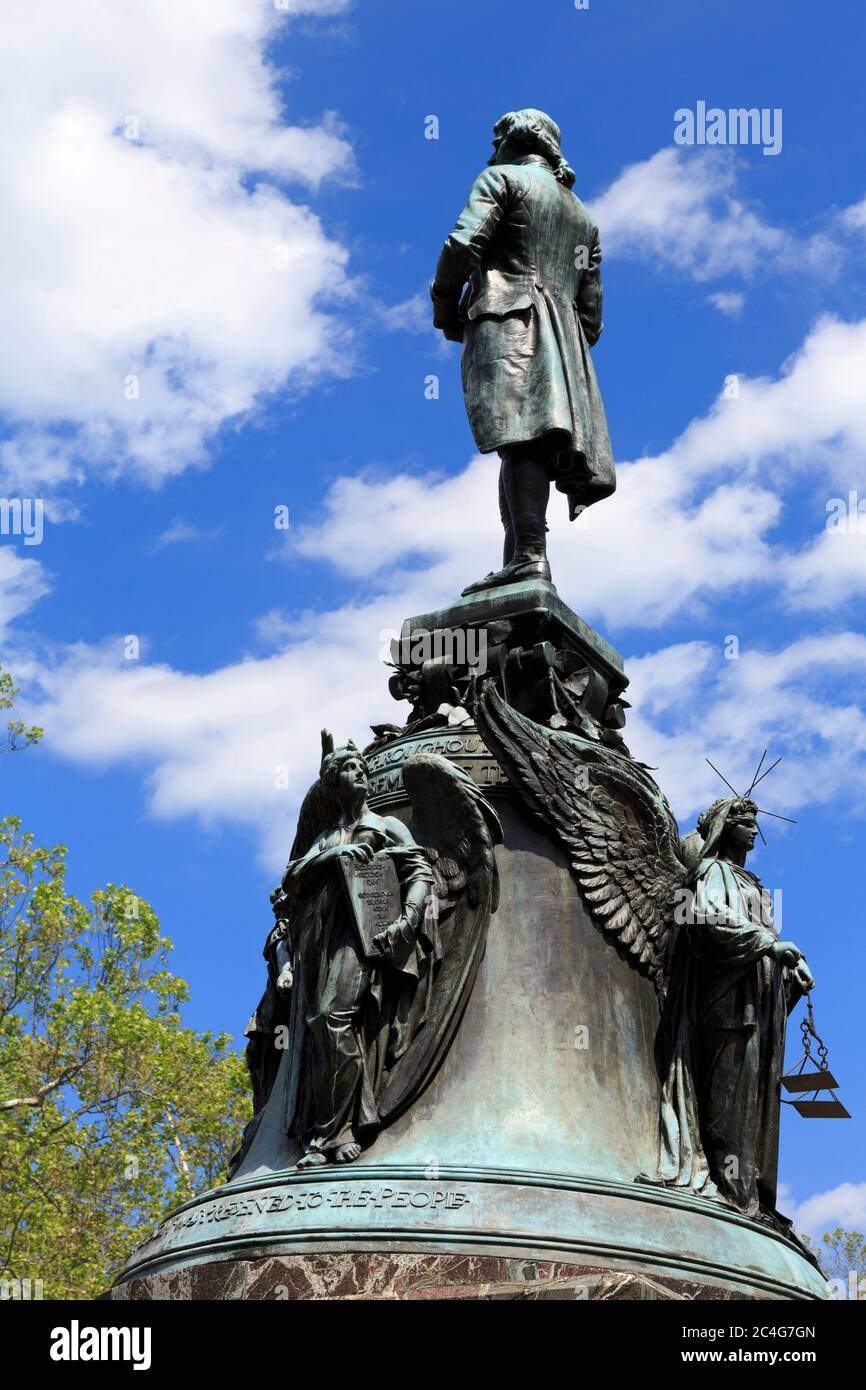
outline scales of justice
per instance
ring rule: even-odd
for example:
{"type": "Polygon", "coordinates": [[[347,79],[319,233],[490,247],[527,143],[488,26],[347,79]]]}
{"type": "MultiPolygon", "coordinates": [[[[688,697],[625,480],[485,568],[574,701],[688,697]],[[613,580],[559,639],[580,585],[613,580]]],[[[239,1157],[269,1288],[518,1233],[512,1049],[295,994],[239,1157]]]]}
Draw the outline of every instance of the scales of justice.
{"type": "Polygon", "coordinates": [[[747,863],[757,837],[763,758],[747,792],[728,787],[685,838],[649,769],[631,756],[624,737],[627,679],[620,654],[566,605],[553,584],[545,544],[551,484],[574,516],[613,493],[616,473],[590,350],[602,331],[599,232],[576,195],[556,124],[542,112],[523,109],[496,122],[492,156],[444,245],[431,289],[435,326],[462,346],[462,375],[468,418],[479,450],[499,456],[499,506],[504,533],[502,565],[466,586],[448,609],[409,617],[392,652],[391,694],[410,709],[404,723],[378,724],[365,748],[323,733],[320,775],[305,797],[264,945],[266,988],[246,1030],[254,1108],[224,1184],[177,1209],[131,1255],[110,1298],[504,1297],[825,1299],[828,1285],[775,1202],[782,1083],[804,1116],[846,1118],[808,1000],[814,981],[802,951],[773,927],[771,899],[747,863]],[[783,1077],[786,1018],[805,1000],[803,1062],[783,1077]]]}

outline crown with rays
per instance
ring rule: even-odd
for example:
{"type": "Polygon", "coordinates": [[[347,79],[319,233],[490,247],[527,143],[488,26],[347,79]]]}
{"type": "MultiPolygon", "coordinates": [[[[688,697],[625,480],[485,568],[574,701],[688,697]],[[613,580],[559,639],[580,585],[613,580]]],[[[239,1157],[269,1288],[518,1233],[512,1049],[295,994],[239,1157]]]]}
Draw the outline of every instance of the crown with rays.
{"type": "MultiPolygon", "coordinates": [[[[746,793],[741,796],[728,780],[712,762],[709,758],[705,759],[712,769],[738,799],[750,799],[755,788],[782,760],[782,754],[774,762],[762,772],[761,771],[769,749],[765,749],[761,757],[750,785],[746,793]]],[[[765,809],[758,807],[758,813],[795,824],[799,823],[796,820],[765,809]]],[[[763,842],[766,846],[767,841],[758,823],[757,828],[763,842]]]]}

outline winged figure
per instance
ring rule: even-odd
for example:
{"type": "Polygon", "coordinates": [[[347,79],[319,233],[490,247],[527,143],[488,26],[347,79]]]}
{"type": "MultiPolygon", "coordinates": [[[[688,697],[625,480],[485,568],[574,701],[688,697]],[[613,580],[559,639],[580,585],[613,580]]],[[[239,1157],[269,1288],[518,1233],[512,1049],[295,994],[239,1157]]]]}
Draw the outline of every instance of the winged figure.
{"type": "Polygon", "coordinates": [[[525,801],[564,848],[592,918],[634,966],[654,979],[661,1003],[655,1055],[659,1073],[659,1147],[657,1172],[636,1178],[727,1203],[750,1216],[759,1216],[790,1235],[790,1223],[775,1210],[779,1104],[786,1015],[814,983],[801,951],[792,942],[779,940],[766,891],[744,865],[757,833],[757,806],[746,797],[722,797],[698,820],[697,830],[682,840],[668,803],[647,770],[625,753],[572,733],[552,731],[512,709],[489,679],[475,694],[474,715],[480,733],[525,801]]]}
{"type": "Polygon", "coordinates": [[[633,966],[653,979],[660,992],[664,990],[666,956],[674,924],[674,908],[687,876],[677,824],[666,799],[646,769],[623,752],[577,734],[551,730],[519,713],[503,699],[490,679],[475,692],[474,713],[478,731],[531,811],[540,818],[565,851],[592,919],[633,966]]]}
{"type": "Polygon", "coordinates": [[[335,749],[332,737],[324,731],[321,772],[302,803],[291,859],[271,901],[277,921],[264,946],[269,975],[264,995],[248,1026],[247,1060],[253,1083],[255,1113],[232,1165],[232,1174],[241,1167],[267,1117],[278,1109],[278,1126],[298,1167],[351,1162],[424,1091],[444,1058],[461,1020],[482,957],[489,920],[499,901],[494,846],[502,840],[501,823],[480,790],[463,771],[435,753],[415,753],[403,762],[404,785],[411,803],[414,835],[398,817],[378,814],[367,805],[368,766],[353,743],[335,749]],[[397,916],[368,938],[346,883],[346,866],[362,868],[378,858],[390,860],[396,875],[397,916]]]}

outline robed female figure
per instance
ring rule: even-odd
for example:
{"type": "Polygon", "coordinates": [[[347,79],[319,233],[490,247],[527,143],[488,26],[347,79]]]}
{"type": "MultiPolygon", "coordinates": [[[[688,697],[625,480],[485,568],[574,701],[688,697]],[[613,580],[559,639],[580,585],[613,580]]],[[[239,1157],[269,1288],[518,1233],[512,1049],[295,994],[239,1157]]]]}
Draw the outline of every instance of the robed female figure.
{"type": "Polygon", "coordinates": [[[781,1080],[787,1015],[814,983],[801,950],[791,942],[780,940],[772,919],[772,899],[745,863],[757,835],[757,805],[748,799],[730,795],[717,801],[699,820],[697,834],[685,842],[692,859],[688,890],[682,897],[679,929],[674,939],[663,1001],[663,1025],[660,1036],[663,1079],[660,1113],[660,1177],[665,1183],[705,1195],[722,1197],[745,1214],[779,1220],[776,1205],[781,1080]]]}

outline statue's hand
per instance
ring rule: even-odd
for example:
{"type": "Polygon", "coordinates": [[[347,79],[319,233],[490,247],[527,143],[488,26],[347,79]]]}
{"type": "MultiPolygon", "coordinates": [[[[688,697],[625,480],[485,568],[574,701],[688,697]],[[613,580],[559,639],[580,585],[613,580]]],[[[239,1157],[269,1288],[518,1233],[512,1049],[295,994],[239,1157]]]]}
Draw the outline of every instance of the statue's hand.
{"type": "Polygon", "coordinates": [[[792,977],[802,994],[809,993],[814,987],[815,981],[806,963],[805,958],[801,957],[792,973],[792,977]]]}
{"type": "Polygon", "coordinates": [[[394,960],[396,956],[402,957],[415,940],[415,934],[405,916],[402,916],[373,938],[373,944],[385,959],[394,960]]]}
{"type": "Polygon", "coordinates": [[[375,852],[372,846],[366,843],[339,845],[334,848],[335,856],[349,858],[361,863],[368,863],[373,857],[375,852]]]}
{"type": "Polygon", "coordinates": [[[773,945],[771,952],[772,958],[782,964],[794,968],[802,958],[802,953],[793,942],[780,940],[773,945]]]}
{"type": "Polygon", "coordinates": [[[283,998],[288,997],[291,993],[293,986],[293,973],[291,965],[287,963],[281,969],[275,983],[275,987],[279,995],[283,998]]]}
{"type": "Polygon", "coordinates": [[[431,298],[433,306],[433,325],[442,332],[444,337],[450,341],[462,342],[464,334],[463,322],[460,316],[457,303],[449,298],[439,295],[434,283],[430,288],[431,298]]]}

